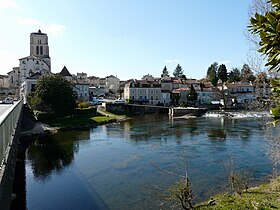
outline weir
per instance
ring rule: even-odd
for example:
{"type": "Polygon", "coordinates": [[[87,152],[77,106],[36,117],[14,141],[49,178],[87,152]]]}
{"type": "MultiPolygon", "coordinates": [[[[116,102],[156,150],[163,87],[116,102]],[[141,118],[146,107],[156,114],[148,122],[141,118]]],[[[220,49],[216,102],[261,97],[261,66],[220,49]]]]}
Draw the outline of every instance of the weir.
{"type": "Polygon", "coordinates": [[[10,204],[12,197],[12,190],[14,178],[16,162],[18,145],[19,141],[19,132],[21,123],[23,100],[16,102],[12,105],[0,105],[1,109],[6,111],[1,112],[0,117],[0,209],[6,210],[10,208],[10,204]],[[11,106],[8,109],[7,106],[11,106]]]}

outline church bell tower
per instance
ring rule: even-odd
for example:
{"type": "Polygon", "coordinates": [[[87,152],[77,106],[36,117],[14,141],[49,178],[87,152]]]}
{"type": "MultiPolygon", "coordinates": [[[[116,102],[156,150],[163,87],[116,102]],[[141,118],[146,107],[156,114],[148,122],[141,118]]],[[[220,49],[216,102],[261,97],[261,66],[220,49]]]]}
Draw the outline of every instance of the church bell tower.
{"type": "Polygon", "coordinates": [[[30,56],[33,56],[39,59],[41,59],[45,61],[50,67],[51,64],[49,54],[48,38],[47,34],[41,32],[40,28],[38,31],[39,32],[34,32],[30,34],[30,56]]]}

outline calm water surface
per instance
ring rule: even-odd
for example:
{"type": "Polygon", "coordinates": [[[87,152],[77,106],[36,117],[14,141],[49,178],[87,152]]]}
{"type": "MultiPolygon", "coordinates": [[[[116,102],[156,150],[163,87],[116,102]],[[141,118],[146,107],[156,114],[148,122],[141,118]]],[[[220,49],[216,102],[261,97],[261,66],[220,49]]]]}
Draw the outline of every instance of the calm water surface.
{"type": "Polygon", "coordinates": [[[265,154],[266,153],[260,121],[255,119],[226,119],[216,118],[178,119],[173,121],[164,116],[141,116],[122,123],[104,125],[90,130],[62,132],[50,137],[42,139],[37,139],[31,144],[26,153],[25,167],[26,175],[26,206],[28,210],[61,209],[117,209],[121,210],[130,209],[159,209],[159,200],[156,194],[154,185],[164,189],[176,181],[175,177],[160,173],[153,165],[182,174],[187,170],[190,178],[195,196],[197,202],[208,199],[211,194],[223,192],[227,189],[227,170],[229,162],[233,162],[233,167],[240,169],[250,169],[255,183],[259,182],[270,173],[271,169],[270,163],[265,154]]]}

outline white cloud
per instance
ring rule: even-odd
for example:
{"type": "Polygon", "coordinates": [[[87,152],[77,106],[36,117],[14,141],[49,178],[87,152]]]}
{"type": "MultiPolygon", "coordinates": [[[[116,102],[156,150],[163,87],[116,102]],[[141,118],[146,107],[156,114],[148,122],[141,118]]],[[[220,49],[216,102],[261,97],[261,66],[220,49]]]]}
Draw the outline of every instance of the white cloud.
{"type": "Polygon", "coordinates": [[[45,27],[43,27],[43,30],[47,33],[55,35],[62,35],[64,31],[66,28],[66,26],[61,24],[52,23],[50,24],[45,27]]]}
{"type": "Polygon", "coordinates": [[[14,8],[19,7],[15,0],[0,0],[0,10],[3,9],[10,8],[14,8]]]}
{"type": "Polygon", "coordinates": [[[164,61],[167,63],[179,63],[179,60],[177,59],[168,59],[164,61]]]}
{"type": "Polygon", "coordinates": [[[21,25],[26,25],[39,27],[40,25],[40,21],[29,17],[17,17],[16,22],[21,25]]]}
{"type": "Polygon", "coordinates": [[[230,63],[233,62],[229,60],[225,60],[223,61],[219,61],[218,63],[219,65],[224,64],[225,65],[230,63]]]}

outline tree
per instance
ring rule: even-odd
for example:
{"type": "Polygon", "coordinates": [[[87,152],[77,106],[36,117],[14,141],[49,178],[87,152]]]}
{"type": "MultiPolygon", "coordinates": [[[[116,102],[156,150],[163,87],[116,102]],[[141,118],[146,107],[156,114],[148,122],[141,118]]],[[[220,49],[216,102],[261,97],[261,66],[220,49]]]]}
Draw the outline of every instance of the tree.
{"type": "Polygon", "coordinates": [[[241,73],[239,69],[237,68],[233,68],[230,72],[228,76],[228,81],[232,83],[233,82],[237,82],[241,81],[241,73]]]}
{"type": "Polygon", "coordinates": [[[218,81],[217,73],[218,69],[218,64],[219,63],[215,62],[208,68],[207,73],[207,80],[211,82],[214,86],[216,86],[218,81]]]}
{"type": "Polygon", "coordinates": [[[272,6],[272,10],[267,12],[264,14],[255,13],[255,17],[250,18],[251,25],[249,25],[249,28],[252,33],[258,35],[260,39],[259,43],[260,47],[258,51],[267,56],[268,61],[265,65],[270,67],[270,70],[274,70],[279,71],[280,69],[280,38],[279,34],[280,28],[280,1],[278,0],[270,0],[270,2],[272,6]]]}
{"type": "Polygon", "coordinates": [[[31,106],[36,107],[40,111],[50,111],[50,110],[59,116],[64,116],[72,113],[76,105],[75,100],[73,89],[71,83],[66,80],[60,75],[46,75],[38,80],[35,91],[30,97],[30,101],[36,101],[31,106]],[[40,103],[40,106],[35,106],[40,103]]]}
{"type": "Polygon", "coordinates": [[[197,100],[198,95],[194,88],[192,84],[191,85],[190,90],[188,95],[187,96],[187,100],[193,102],[197,100]]]}
{"type": "Polygon", "coordinates": [[[175,69],[173,73],[174,76],[176,77],[183,78],[181,77],[185,74],[183,74],[183,70],[180,64],[178,64],[175,69]]]}
{"type": "Polygon", "coordinates": [[[256,78],[255,77],[253,74],[252,70],[251,69],[248,64],[244,64],[241,71],[241,77],[243,82],[254,82],[256,78]]]}
{"type": "Polygon", "coordinates": [[[161,77],[161,78],[165,77],[169,77],[169,73],[166,66],[165,66],[162,72],[161,77]]]}
{"type": "Polygon", "coordinates": [[[223,83],[227,81],[227,69],[225,65],[223,64],[221,64],[218,69],[218,80],[219,78],[222,82],[223,83]]]}

